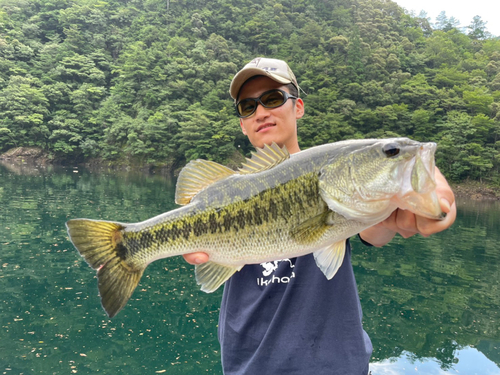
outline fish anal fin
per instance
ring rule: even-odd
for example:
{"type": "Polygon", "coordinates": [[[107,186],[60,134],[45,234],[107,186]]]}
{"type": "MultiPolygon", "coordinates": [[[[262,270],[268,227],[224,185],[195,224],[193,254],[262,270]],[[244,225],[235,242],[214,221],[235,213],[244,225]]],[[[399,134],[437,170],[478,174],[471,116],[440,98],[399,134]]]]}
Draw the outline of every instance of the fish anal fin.
{"type": "Polygon", "coordinates": [[[201,290],[205,292],[210,293],[215,291],[237,271],[241,270],[242,266],[238,267],[234,266],[228,266],[209,261],[200,265],[196,265],[195,270],[196,280],[198,285],[201,285],[201,290]]]}
{"type": "Polygon", "coordinates": [[[315,251],[313,254],[317,265],[329,280],[333,278],[342,264],[344,259],[345,254],[346,240],[342,240],[331,244],[327,246],[322,249],[315,251]]]}
{"type": "Polygon", "coordinates": [[[246,174],[257,173],[262,171],[267,170],[275,166],[288,159],[289,159],[290,155],[285,145],[283,149],[274,142],[270,145],[265,144],[263,148],[256,148],[256,152],[252,152],[252,158],[247,158],[247,162],[242,164],[242,167],[238,169],[241,174],[246,174]]]}
{"type": "Polygon", "coordinates": [[[178,204],[183,205],[187,204],[201,191],[215,182],[223,179],[236,173],[235,171],[216,162],[199,159],[190,162],[181,170],[177,182],[175,196],[175,202],[178,204]]]}
{"type": "Polygon", "coordinates": [[[74,219],[66,223],[70,239],[80,254],[92,268],[97,269],[98,284],[102,306],[110,318],[116,315],[126,304],[139,282],[145,268],[135,268],[128,264],[126,260],[127,250],[122,243],[122,234],[123,224],[113,222],[84,219],[74,219]]]}

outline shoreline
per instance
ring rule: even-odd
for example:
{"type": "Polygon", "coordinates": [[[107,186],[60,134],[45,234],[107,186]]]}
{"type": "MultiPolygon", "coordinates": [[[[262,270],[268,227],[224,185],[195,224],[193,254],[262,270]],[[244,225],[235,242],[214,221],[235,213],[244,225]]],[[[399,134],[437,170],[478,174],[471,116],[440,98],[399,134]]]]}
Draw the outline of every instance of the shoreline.
{"type": "Polygon", "coordinates": [[[467,198],[472,200],[485,201],[495,201],[500,200],[500,187],[489,185],[482,183],[474,181],[464,181],[460,183],[449,183],[454,193],[457,198],[467,198]]]}
{"type": "MultiPolygon", "coordinates": [[[[14,169],[19,173],[26,173],[30,168],[35,169],[43,169],[49,166],[69,166],[69,163],[58,163],[48,157],[41,149],[34,147],[17,147],[6,152],[0,155],[0,162],[4,165],[8,164],[10,169],[14,169]]],[[[459,183],[451,182],[450,185],[456,197],[480,201],[495,201],[500,200],[500,186],[489,185],[475,181],[463,181],[459,183]]],[[[166,162],[164,166],[144,165],[126,165],[122,162],[115,162],[103,161],[95,159],[86,163],[75,163],[75,166],[81,166],[96,171],[102,171],[111,169],[129,172],[135,171],[137,172],[161,174],[175,174],[175,169],[173,165],[166,162]]]]}

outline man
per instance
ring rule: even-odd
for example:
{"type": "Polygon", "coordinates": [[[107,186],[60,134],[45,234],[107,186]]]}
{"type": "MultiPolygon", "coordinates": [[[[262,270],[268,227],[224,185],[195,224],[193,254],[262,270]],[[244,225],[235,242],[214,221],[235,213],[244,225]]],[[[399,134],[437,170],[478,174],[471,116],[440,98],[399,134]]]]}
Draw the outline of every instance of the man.
{"type": "MultiPolygon", "coordinates": [[[[327,280],[316,264],[312,254],[297,258],[246,266],[225,283],[219,321],[219,337],[222,353],[222,366],[226,375],[265,375],[269,374],[308,375],[338,374],[353,375],[366,375],[369,370],[369,361],[372,350],[371,342],[362,326],[362,314],[351,262],[351,247],[347,240],[344,262],[332,280],[327,280]]],[[[236,74],[231,84],[230,93],[235,101],[242,131],[256,148],[273,142],[286,147],[292,154],[300,151],[297,136],[297,120],[304,115],[304,103],[299,97],[299,86],[293,73],[284,61],[257,57],[236,74]]],[[[416,216],[409,211],[397,210],[386,220],[360,233],[363,242],[376,246],[381,246],[387,243],[398,233],[406,238],[418,233],[427,236],[445,229],[452,225],[456,216],[454,195],[442,174],[436,169],[437,192],[443,211],[448,214],[444,221],[436,221],[416,216]]],[[[207,253],[186,254],[185,259],[192,264],[198,264],[208,261],[207,253]]]]}

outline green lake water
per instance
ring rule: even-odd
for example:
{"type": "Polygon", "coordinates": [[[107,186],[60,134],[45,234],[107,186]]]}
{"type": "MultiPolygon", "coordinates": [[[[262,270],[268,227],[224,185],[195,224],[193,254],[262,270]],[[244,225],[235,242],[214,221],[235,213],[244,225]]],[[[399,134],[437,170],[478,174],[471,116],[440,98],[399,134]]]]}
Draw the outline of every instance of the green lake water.
{"type": "MultiPolygon", "coordinates": [[[[111,172],[91,173],[77,168],[40,170],[0,165],[0,374],[220,374],[220,349],[217,339],[218,309],[222,290],[209,294],[198,291],[191,267],[179,257],[157,261],[148,267],[137,289],[127,305],[113,320],[109,320],[100,305],[95,273],[79,256],[69,241],[64,224],[70,218],[84,217],[129,222],[140,221],[174,208],[175,180],[164,176],[111,172]]],[[[373,375],[418,374],[500,374],[500,206],[495,202],[459,201],[459,213],[455,225],[447,231],[428,238],[417,237],[405,240],[399,237],[383,248],[369,248],[353,240],[353,261],[364,314],[365,328],[372,339],[374,350],[371,367],[373,375]]]]}

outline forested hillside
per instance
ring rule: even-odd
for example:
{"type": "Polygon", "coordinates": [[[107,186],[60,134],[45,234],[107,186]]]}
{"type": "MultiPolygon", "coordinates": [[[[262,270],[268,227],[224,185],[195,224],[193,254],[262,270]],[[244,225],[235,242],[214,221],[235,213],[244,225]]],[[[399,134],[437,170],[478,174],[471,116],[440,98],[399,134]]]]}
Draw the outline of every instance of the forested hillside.
{"type": "Polygon", "coordinates": [[[0,0],[0,152],[19,146],[41,146],[56,160],[84,161],[89,159],[122,160],[178,166],[193,158],[205,158],[225,163],[238,151],[248,152],[251,147],[241,133],[228,91],[231,79],[238,69],[255,56],[278,57],[289,62],[302,86],[307,115],[298,123],[302,148],[348,138],[399,136],[439,142],[437,162],[448,178],[457,181],[468,179],[500,183],[500,39],[489,37],[483,22],[477,17],[464,32],[443,18],[434,26],[429,19],[407,15],[395,2],[383,0],[256,0],[252,2],[237,0],[0,0]]]}

